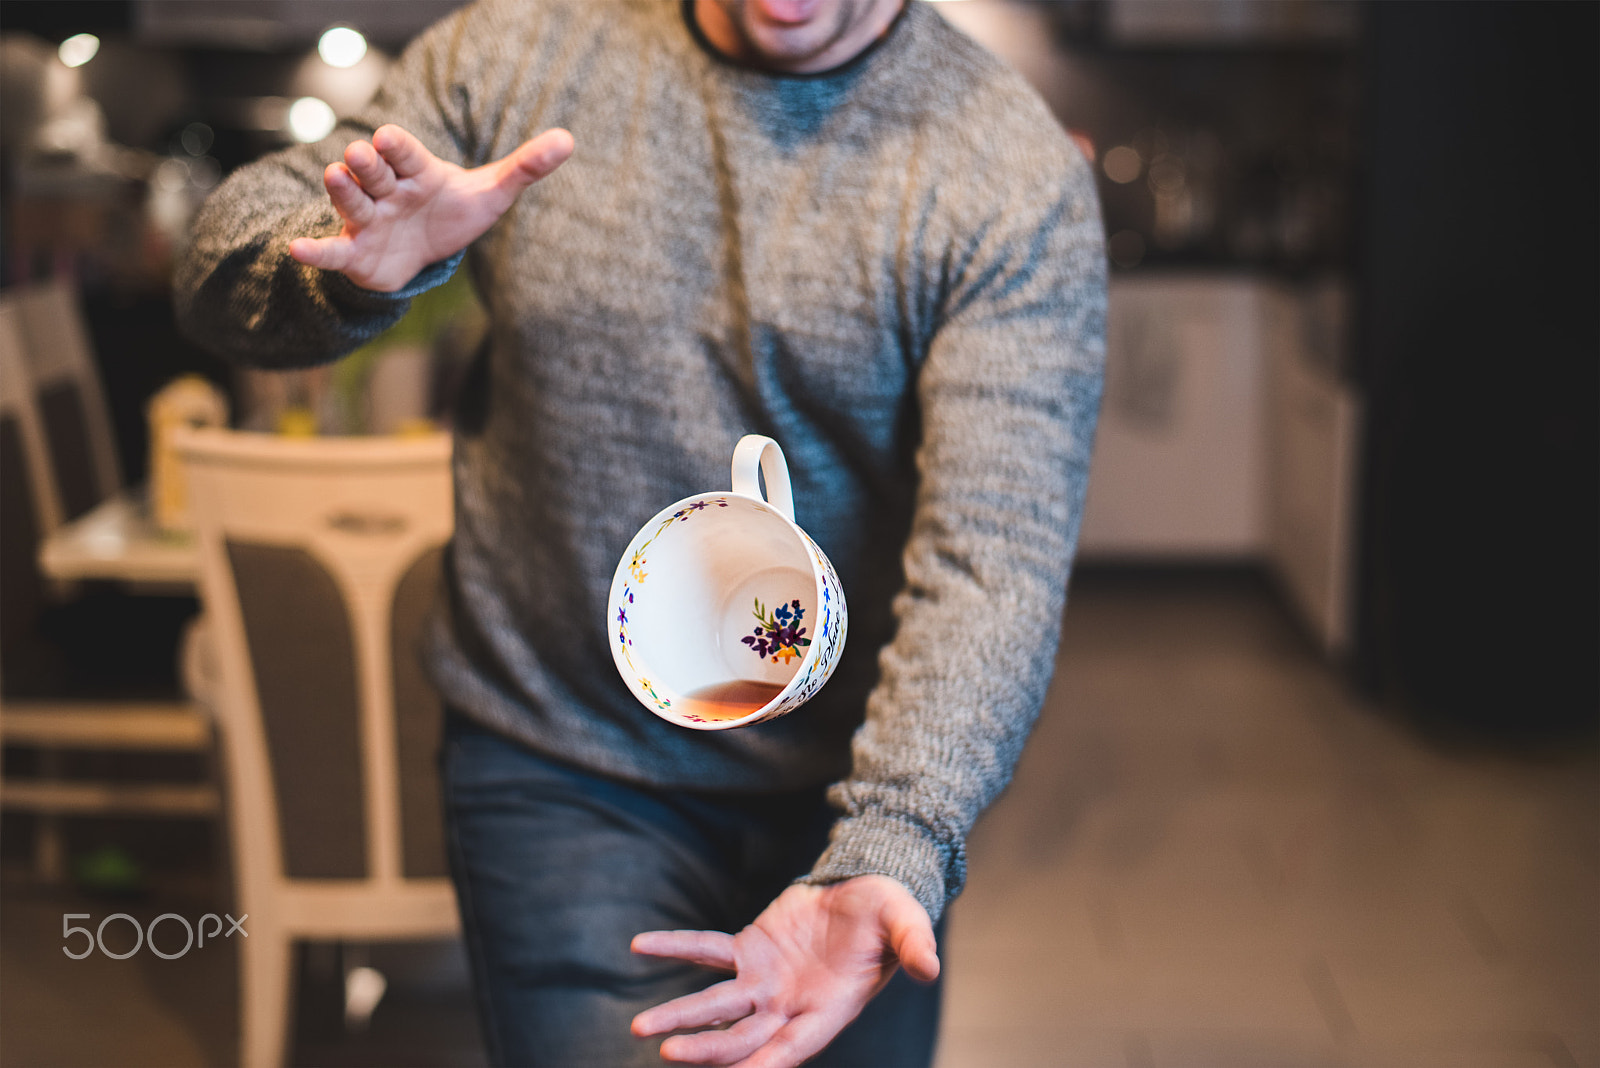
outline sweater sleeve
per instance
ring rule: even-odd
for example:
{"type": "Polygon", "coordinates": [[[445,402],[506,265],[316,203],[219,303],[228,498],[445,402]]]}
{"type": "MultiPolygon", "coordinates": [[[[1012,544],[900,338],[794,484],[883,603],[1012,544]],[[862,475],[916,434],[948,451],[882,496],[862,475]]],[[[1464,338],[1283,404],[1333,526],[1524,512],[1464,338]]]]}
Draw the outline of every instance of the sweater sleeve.
{"type": "Polygon", "coordinates": [[[287,248],[292,238],[334,236],[343,225],[324,190],[322,173],[357,138],[370,138],[376,127],[392,121],[413,133],[437,156],[464,166],[475,164],[467,67],[473,66],[463,44],[474,11],[467,8],[421,34],[393,67],[371,105],[317,144],[292,146],[239,169],[218,186],[199,211],[173,283],[178,321],[187,334],[207,348],[244,363],[278,369],[318,365],[348,353],[401,318],[415,295],[446,281],[460,263],[461,254],[427,267],[400,291],[384,294],[363,289],[339,273],[305,266],[292,259],[287,248]]]}
{"type": "Polygon", "coordinates": [[[896,636],[879,654],[880,680],[868,701],[865,721],[852,740],[852,771],[828,796],[840,813],[826,851],[803,881],[821,884],[865,874],[887,874],[909,888],[936,921],[965,883],[965,839],[978,815],[1008,783],[1051,679],[1069,570],[1081,514],[1102,384],[1106,285],[1102,230],[1091,173],[1077,152],[1063,145],[1042,155],[1025,147],[993,163],[1017,178],[966,192],[980,208],[945,264],[943,311],[916,384],[923,433],[916,458],[919,483],[910,535],[904,553],[906,584],[894,603],[896,636]]]}

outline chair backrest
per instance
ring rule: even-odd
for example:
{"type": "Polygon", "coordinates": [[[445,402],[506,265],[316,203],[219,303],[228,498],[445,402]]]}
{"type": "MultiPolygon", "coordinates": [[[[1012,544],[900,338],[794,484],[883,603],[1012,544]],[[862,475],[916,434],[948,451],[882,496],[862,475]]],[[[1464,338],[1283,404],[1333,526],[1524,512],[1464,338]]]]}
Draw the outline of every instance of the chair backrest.
{"type": "Polygon", "coordinates": [[[45,600],[45,586],[35,563],[39,541],[60,524],[60,512],[44,436],[23,357],[20,332],[14,308],[0,304],[0,648],[13,648],[17,640],[30,634],[45,600]]]}
{"type": "Polygon", "coordinates": [[[54,469],[64,519],[74,519],[122,488],[122,478],[108,406],[76,294],[68,283],[57,280],[12,291],[6,298],[15,308],[21,328],[23,352],[54,469]]]}
{"type": "Polygon", "coordinates": [[[243,885],[310,879],[367,880],[385,884],[446,874],[435,762],[441,707],[418,669],[416,649],[452,524],[449,437],[296,439],[211,429],[179,431],[174,442],[186,468],[201,559],[201,595],[218,662],[217,710],[228,766],[235,850],[243,885]]]}

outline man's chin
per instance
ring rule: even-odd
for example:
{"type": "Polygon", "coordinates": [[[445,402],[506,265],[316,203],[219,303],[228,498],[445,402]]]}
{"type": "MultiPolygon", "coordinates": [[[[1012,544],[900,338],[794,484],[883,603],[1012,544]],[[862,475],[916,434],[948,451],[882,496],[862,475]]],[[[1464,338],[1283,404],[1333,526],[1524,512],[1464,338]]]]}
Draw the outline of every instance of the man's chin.
{"type": "Polygon", "coordinates": [[[812,47],[804,42],[789,42],[753,32],[750,36],[752,52],[751,60],[758,66],[779,72],[804,70],[813,63],[817,56],[825,51],[825,47],[812,47]]]}
{"type": "Polygon", "coordinates": [[[749,0],[749,5],[761,21],[776,27],[799,29],[817,18],[823,5],[823,0],[749,0]]]}
{"type": "Polygon", "coordinates": [[[751,58],[761,64],[776,70],[804,70],[829,52],[874,6],[873,0],[713,0],[734,26],[751,58]]]}

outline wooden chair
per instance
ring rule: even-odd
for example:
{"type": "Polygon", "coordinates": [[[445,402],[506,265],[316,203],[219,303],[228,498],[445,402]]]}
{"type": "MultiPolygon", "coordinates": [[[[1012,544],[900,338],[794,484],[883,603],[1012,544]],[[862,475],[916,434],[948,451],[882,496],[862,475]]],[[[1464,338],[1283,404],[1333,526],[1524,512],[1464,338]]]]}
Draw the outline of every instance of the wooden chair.
{"type": "Polygon", "coordinates": [[[14,307],[0,303],[0,596],[0,650],[17,650],[31,640],[38,620],[50,598],[48,587],[37,569],[34,558],[41,540],[60,525],[60,502],[54,491],[54,474],[23,356],[19,318],[14,307]]]}
{"type": "MultiPolygon", "coordinates": [[[[95,701],[44,698],[27,700],[0,700],[0,742],[40,751],[38,774],[9,778],[0,789],[0,804],[9,809],[34,812],[39,820],[35,841],[36,871],[49,882],[61,877],[63,863],[59,818],[72,815],[205,816],[218,812],[217,792],[209,782],[137,783],[61,779],[57,774],[59,753],[66,750],[144,750],[206,752],[212,747],[209,719],[192,703],[165,701],[95,701]]],[[[43,422],[34,402],[36,394],[24,361],[16,306],[0,302],[0,589],[4,594],[4,610],[0,612],[0,647],[24,660],[48,653],[31,645],[38,622],[50,602],[49,591],[34,562],[39,542],[62,522],[62,513],[43,422]]]]}
{"type": "Polygon", "coordinates": [[[25,365],[36,394],[36,401],[62,507],[62,521],[71,521],[121,490],[123,482],[108,406],[76,295],[68,284],[58,280],[12,291],[4,298],[13,308],[20,327],[25,365]]]}
{"type": "Polygon", "coordinates": [[[452,525],[449,437],[296,439],[214,430],[180,431],[176,444],[186,466],[202,564],[202,599],[218,662],[217,715],[222,736],[238,909],[247,914],[249,938],[241,943],[241,1063],[255,1068],[282,1064],[290,1003],[291,947],[295,940],[378,940],[447,937],[459,929],[455,901],[447,873],[436,767],[440,704],[421,674],[415,649],[452,525]]]}
{"type": "MultiPolygon", "coordinates": [[[[6,464],[3,487],[6,509],[12,520],[5,527],[24,536],[30,553],[41,539],[62,523],[60,502],[54,487],[55,478],[24,355],[20,316],[14,306],[0,300],[0,417],[3,448],[0,458],[6,464]]],[[[38,578],[30,556],[17,556],[16,563],[25,563],[25,570],[38,578]]],[[[3,576],[7,582],[22,582],[26,576],[8,571],[3,576]]]]}
{"type": "MultiPolygon", "coordinates": [[[[142,510],[130,495],[122,494],[122,474],[103,387],[74,290],[59,280],[0,292],[0,313],[12,324],[26,388],[39,430],[37,455],[48,476],[39,479],[41,541],[103,504],[114,515],[142,510]]],[[[57,684],[81,689],[85,684],[108,693],[119,689],[151,696],[167,697],[163,670],[148,667],[177,647],[185,616],[192,612],[192,586],[183,582],[163,583],[114,577],[110,583],[84,585],[72,580],[51,581],[44,586],[48,599],[59,604],[79,602],[71,616],[56,614],[56,624],[73,624],[55,636],[64,648],[79,650],[94,644],[119,656],[77,657],[71,679],[57,684]]]]}

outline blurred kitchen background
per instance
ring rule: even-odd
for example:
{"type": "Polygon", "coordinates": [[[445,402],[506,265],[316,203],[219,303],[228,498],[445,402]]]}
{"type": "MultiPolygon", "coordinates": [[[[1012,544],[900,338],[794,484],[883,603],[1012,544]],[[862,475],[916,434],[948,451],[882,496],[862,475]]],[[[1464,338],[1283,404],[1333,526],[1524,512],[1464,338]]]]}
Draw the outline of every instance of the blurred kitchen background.
{"type": "MultiPolygon", "coordinates": [[[[1095,159],[1112,267],[1107,389],[1057,682],[1013,788],[978,827],[970,889],[952,912],[943,1065],[1600,1064],[1600,611],[1600,115],[1600,4],[1295,0],[954,0],[939,12],[1020,69],[1095,159]]],[[[184,341],[171,320],[169,274],[193,210],[226,172],[292,140],[315,140],[371,95],[392,56],[454,0],[6,0],[0,7],[0,281],[11,295],[57,286],[95,363],[124,487],[150,476],[150,399],[184,374],[212,384],[235,426],[292,433],[410,433],[448,424],[453,384],[484,323],[465,279],[419,304],[400,327],[334,370],[292,375],[240,374],[184,341]]],[[[237,963],[230,945],[186,959],[63,960],[60,915],[221,911],[229,900],[228,841],[211,808],[157,818],[57,806],[26,789],[35,780],[211,781],[211,754],[56,749],[8,730],[0,843],[0,1064],[231,1064],[237,1059],[237,963]]],[[[30,572],[40,537],[7,524],[3,695],[179,696],[182,637],[198,606],[190,589],[30,572]]],[[[374,944],[310,942],[297,955],[289,1059],[296,1064],[482,1063],[462,961],[453,942],[374,944]],[[385,978],[373,1000],[349,976],[369,967],[385,978]]],[[[79,519],[99,503],[91,493],[61,517],[79,519]]]]}

